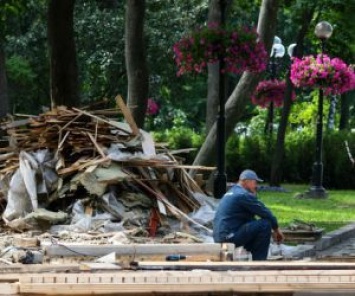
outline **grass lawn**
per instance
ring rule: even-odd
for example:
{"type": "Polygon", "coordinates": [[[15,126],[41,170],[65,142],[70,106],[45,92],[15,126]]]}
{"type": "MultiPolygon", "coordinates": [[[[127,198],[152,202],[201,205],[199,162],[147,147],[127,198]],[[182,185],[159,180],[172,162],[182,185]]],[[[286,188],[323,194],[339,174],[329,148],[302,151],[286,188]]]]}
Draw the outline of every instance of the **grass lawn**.
{"type": "Polygon", "coordinates": [[[330,196],[326,199],[313,199],[295,198],[296,193],[303,193],[310,187],[306,185],[284,185],[283,188],[290,192],[278,192],[260,191],[258,194],[259,199],[263,201],[273,212],[278,219],[280,226],[284,227],[292,223],[294,219],[301,220],[305,222],[314,224],[317,227],[324,228],[326,232],[332,231],[352,222],[355,222],[355,191],[347,190],[327,190],[330,196]]]}

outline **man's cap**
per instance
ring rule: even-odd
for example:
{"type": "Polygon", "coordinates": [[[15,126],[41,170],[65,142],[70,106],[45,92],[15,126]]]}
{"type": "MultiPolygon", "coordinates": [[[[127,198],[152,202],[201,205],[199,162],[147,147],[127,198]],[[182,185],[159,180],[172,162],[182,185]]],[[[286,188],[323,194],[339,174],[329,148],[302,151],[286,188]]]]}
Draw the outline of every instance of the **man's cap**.
{"type": "Polygon", "coordinates": [[[247,169],[248,170],[244,170],[240,175],[239,180],[255,180],[259,182],[263,182],[263,180],[259,178],[255,172],[253,170],[247,169]]]}

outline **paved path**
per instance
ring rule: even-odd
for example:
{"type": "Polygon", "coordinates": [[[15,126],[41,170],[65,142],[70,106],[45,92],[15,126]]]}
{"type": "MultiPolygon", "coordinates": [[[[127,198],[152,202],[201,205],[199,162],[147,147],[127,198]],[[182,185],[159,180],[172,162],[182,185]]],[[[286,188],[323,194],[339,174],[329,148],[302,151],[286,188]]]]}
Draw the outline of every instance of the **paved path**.
{"type": "Polygon", "coordinates": [[[309,243],[302,245],[297,245],[297,251],[294,252],[294,257],[302,258],[309,257],[313,258],[317,257],[317,258],[333,256],[333,257],[350,256],[355,256],[355,223],[351,223],[337,230],[324,234],[321,239],[313,243],[309,243]]]}

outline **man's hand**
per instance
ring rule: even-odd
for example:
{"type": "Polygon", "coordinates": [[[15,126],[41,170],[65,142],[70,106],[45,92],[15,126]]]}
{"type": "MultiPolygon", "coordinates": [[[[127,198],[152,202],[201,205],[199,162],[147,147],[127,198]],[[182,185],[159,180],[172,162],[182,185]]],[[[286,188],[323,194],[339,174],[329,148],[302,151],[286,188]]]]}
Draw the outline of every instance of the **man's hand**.
{"type": "Polygon", "coordinates": [[[275,242],[276,241],[277,243],[281,243],[285,238],[284,234],[283,234],[279,228],[278,228],[274,230],[272,234],[272,236],[275,242]]]}

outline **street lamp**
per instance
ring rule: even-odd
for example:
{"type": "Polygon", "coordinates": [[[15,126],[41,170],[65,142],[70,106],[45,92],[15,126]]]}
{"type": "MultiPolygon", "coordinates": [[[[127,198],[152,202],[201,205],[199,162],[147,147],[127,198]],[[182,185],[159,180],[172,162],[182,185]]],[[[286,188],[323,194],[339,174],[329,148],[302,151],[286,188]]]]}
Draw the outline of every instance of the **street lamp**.
{"type": "MultiPolygon", "coordinates": [[[[282,43],[281,39],[275,35],[272,48],[270,56],[269,68],[270,72],[270,76],[271,80],[275,80],[276,79],[276,75],[278,63],[277,58],[281,58],[284,56],[285,52],[285,48],[282,43]]],[[[265,131],[264,129],[265,134],[269,134],[270,138],[271,138],[273,130],[274,105],[273,101],[271,100],[269,104],[267,120],[267,122],[265,126],[265,131]]]]}
{"type": "MultiPolygon", "coordinates": [[[[322,184],[323,180],[323,168],[322,157],[323,135],[323,89],[319,88],[318,106],[316,128],[316,140],[315,161],[313,165],[312,172],[311,185],[310,189],[306,193],[307,196],[311,198],[326,198],[328,195],[322,184]]],[[[321,43],[321,60],[323,57],[325,46],[325,42],[332,34],[333,28],[329,22],[323,21],[316,25],[315,30],[315,35],[320,39],[321,43]]]]}
{"type": "MultiPolygon", "coordinates": [[[[285,48],[283,44],[282,45],[282,40],[277,36],[275,36],[274,39],[270,57],[271,58],[269,64],[270,76],[271,80],[275,80],[276,78],[277,68],[279,64],[280,63],[276,60],[283,58],[285,54],[285,48]]],[[[264,132],[269,134],[270,138],[271,138],[273,130],[274,105],[273,101],[270,101],[269,105],[267,121],[264,132]]],[[[290,44],[287,49],[287,53],[291,59],[294,49],[296,46],[296,44],[290,44]]]]}
{"type": "MultiPolygon", "coordinates": [[[[216,139],[217,143],[217,173],[215,174],[214,185],[214,198],[221,198],[226,191],[227,185],[227,176],[225,172],[225,114],[225,74],[224,70],[225,66],[224,56],[221,54],[219,57],[219,112],[217,120],[217,135],[216,139]]],[[[220,25],[223,30],[225,25],[225,20],[226,0],[219,0],[221,14],[220,25]]]]}

